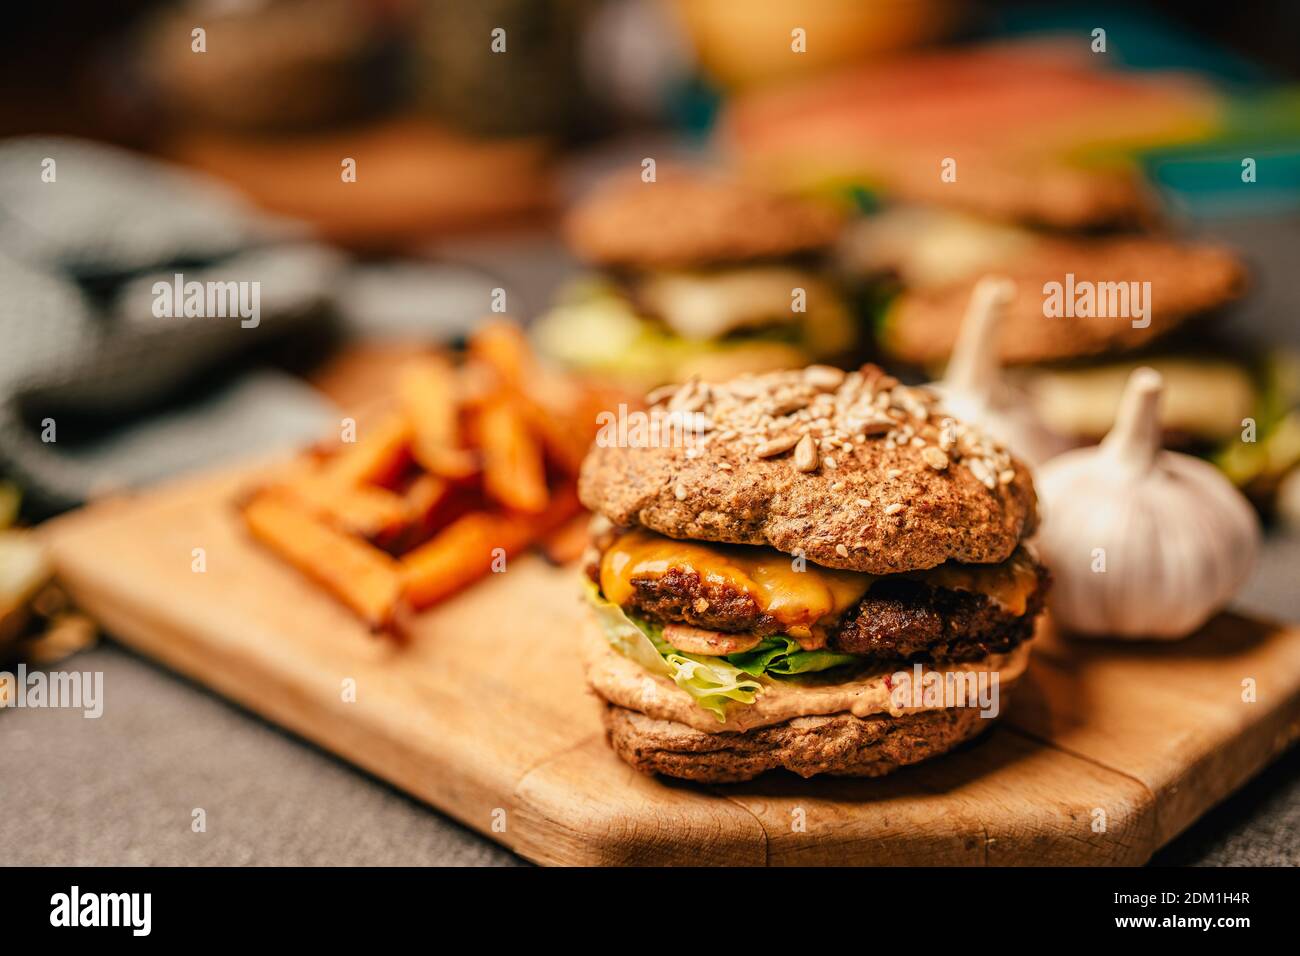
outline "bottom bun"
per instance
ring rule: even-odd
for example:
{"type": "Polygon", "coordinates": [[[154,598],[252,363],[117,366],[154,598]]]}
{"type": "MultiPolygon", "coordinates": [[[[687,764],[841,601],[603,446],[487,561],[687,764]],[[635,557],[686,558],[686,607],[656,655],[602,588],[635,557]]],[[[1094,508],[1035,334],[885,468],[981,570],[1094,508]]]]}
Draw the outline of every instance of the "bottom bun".
{"type": "Polygon", "coordinates": [[[608,740],[618,756],[639,771],[710,783],[743,782],[771,769],[784,768],[806,778],[822,773],[838,776],[873,777],[942,754],[977,736],[994,723],[994,718],[981,717],[978,707],[962,707],[914,712],[895,717],[883,714],[860,718],[848,713],[794,718],[782,723],[739,732],[708,733],[675,721],[660,719],[602,701],[608,740]]]}

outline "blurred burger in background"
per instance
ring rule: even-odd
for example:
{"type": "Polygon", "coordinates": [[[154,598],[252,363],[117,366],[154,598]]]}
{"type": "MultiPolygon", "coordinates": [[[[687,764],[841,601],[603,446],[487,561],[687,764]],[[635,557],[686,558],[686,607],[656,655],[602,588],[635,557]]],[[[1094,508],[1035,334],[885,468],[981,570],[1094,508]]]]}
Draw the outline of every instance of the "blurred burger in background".
{"type": "Polygon", "coordinates": [[[1018,293],[1008,307],[999,345],[1001,362],[1015,367],[1049,427],[1082,440],[1098,440],[1111,426],[1124,381],[1135,362],[1160,365],[1170,386],[1164,417],[1170,440],[1180,444],[1222,440],[1253,410],[1256,390],[1248,367],[1235,359],[1207,353],[1203,344],[1209,318],[1245,292],[1246,267],[1234,253],[1219,246],[1151,234],[1066,234],[988,220],[934,207],[896,205],[859,221],[843,248],[848,268],[889,297],[877,318],[875,332],[879,349],[894,364],[933,371],[943,368],[957,339],[963,307],[980,276],[988,269],[1015,278],[1018,293]],[[1050,294],[1059,287],[1060,303],[1053,305],[1050,294]]]}
{"type": "Polygon", "coordinates": [[[540,350],[570,367],[632,387],[648,388],[693,377],[716,378],[844,359],[857,345],[857,325],[828,274],[826,253],[838,239],[842,225],[840,215],[819,203],[775,194],[717,175],[674,169],[657,171],[656,181],[646,182],[633,171],[606,181],[572,209],[564,224],[565,239],[578,258],[597,271],[570,286],[532,328],[540,350]]]}
{"type": "Polygon", "coordinates": [[[1139,365],[1158,369],[1166,384],[1161,411],[1165,445],[1212,459],[1261,506],[1268,510],[1279,482],[1300,463],[1300,398],[1294,359],[1281,352],[1264,352],[1234,339],[1221,326],[1227,308],[1249,290],[1249,271],[1237,253],[1217,244],[1185,240],[1164,232],[1063,232],[985,218],[934,206],[896,203],[858,221],[846,234],[840,265],[861,282],[875,309],[871,320],[878,352],[892,367],[936,374],[943,369],[957,341],[964,305],[985,269],[1013,277],[1018,288],[1001,328],[999,353],[1009,381],[1021,390],[1047,428],[1080,443],[1098,442],[1113,425],[1127,378],[1139,365]],[[1254,422],[1252,437],[1242,441],[1243,428],[1254,422]]]}
{"type": "Polygon", "coordinates": [[[878,356],[894,369],[934,377],[948,362],[973,285],[987,272],[1012,277],[1018,290],[1001,327],[1000,358],[1048,428],[1081,443],[1097,441],[1111,428],[1127,376],[1138,364],[1156,367],[1166,383],[1162,412],[1166,444],[1210,457],[1265,507],[1281,479],[1300,462],[1291,362],[1230,340],[1217,320],[1249,287],[1246,265],[1233,250],[1177,236],[1141,166],[1148,151],[1191,147],[1226,135],[1240,120],[1230,97],[1199,77],[1176,71],[1112,70],[1085,45],[1052,37],[919,52],[844,69],[778,88],[756,90],[731,100],[719,125],[718,142],[745,174],[797,192],[853,195],[863,214],[847,226],[836,260],[868,315],[878,356]],[[1255,422],[1256,436],[1242,440],[1247,422],[1255,422]],[[1048,300],[1055,288],[1062,298],[1055,310],[1048,300]]]}

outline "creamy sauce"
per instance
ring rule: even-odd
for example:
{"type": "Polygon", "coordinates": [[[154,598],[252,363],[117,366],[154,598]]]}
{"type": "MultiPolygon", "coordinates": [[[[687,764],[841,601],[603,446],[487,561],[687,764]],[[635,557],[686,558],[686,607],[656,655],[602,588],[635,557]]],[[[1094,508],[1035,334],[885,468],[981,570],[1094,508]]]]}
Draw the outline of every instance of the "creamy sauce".
{"type": "MultiPolygon", "coordinates": [[[[607,599],[625,607],[635,594],[635,581],[661,578],[671,570],[697,574],[703,585],[726,586],[748,595],[762,612],[774,618],[807,650],[825,646],[825,628],[861,599],[877,578],[871,575],[808,564],[796,571],[793,557],[771,548],[674,540],[639,528],[621,535],[603,555],[600,571],[601,589],[607,599]]],[[[1018,549],[1006,562],[990,565],[964,565],[951,561],[930,570],[909,573],[905,576],[939,587],[985,594],[1015,616],[1022,615],[1037,584],[1036,564],[1024,549],[1018,549]]]]}
{"type": "MultiPolygon", "coordinates": [[[[586,628],[587,680],[600,696],[612,703],[656,718],[675,721],[705,732],[740,731],[782,723],[797,717],[849,712],[862,719],[877,714],[898,715],[928,707],[895,707],[890,679],[896,670],[912,671],[911,667],[898,664],[834,683],[829,679],[778,680],[759,678],[763,688],[754,704],[728,704],[726,722],[721,722],[669,679],[651,674],[610,647],[598,623],[592,620],[586,628]]],[[[1031,642],[1024,642],[1005,654],[994,654],[977,661],[948,663],[939,672],[998,673],[999,690],[1007,690],[1023,674],[1028,662],[1031,642]]],[[[935,670],[925,665],[924,671],[935,670]]]]}

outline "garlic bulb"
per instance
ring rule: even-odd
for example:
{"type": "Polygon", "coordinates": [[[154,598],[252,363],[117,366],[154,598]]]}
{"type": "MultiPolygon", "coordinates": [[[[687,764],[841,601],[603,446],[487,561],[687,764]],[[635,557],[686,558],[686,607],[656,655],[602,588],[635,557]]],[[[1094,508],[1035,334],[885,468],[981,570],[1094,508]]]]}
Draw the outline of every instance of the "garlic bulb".
{"type": "Polygon", "coordinates": [[[1213,465],[1188,455],[1162,450],[1158,405],[1164,383],[1157,372],[1139,367],[1128,380],[1115,425],[1099,446],[1066,452],[1041,468],[1035,478],[1044,520],[1036,544],[1054,579],[1049,601],[1054,619],[1067,630],[1094,636],[1173,639],[1192,633],[1232,597],[1252,570],[1261,533],[1256,515],[1245,499],[1213,465]]]}
{"type": "Polygon", "coordinates": [[[1005,310],[1015,295],[1015,284],[1009,279],[987,275],[976,284],[943,380],[931,386],[942,396],[945,407],[958,419],[976,424],[1002,445],[1034,467],[1067,449],[1070,443],[1042,423],[1028,399],[1002,380],[998,355],[998,333],[1005,310]]]}

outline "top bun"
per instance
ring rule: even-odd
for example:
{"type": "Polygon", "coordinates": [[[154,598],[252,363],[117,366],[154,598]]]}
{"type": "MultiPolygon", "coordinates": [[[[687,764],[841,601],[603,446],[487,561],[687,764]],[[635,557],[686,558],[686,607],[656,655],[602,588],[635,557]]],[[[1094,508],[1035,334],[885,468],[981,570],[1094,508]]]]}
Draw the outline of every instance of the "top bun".
{"type": "Polygon", "coordinates": [[[838,214],[822,205],[792,197],[772,194],[736,181],[677,170],[659,170],[658,181],[648,183],[631,174],[608,180],[574,208],[564,223],[565,237],[577,255],[591,264],[608,267],[655,268],[683,268],[777,258],[824,249],[836,240],[842,221],[838,214]]]}
{"type": "Polygon", "coordinates": [[[992,563],[1005,560],[1037,525],[1036,498],[1027,468],[984,434],[945,415],[931,391],[904,386],[870,364],[850,374],[824,366],[740,377],[724,383],[689,382],[650,395],[649,429],[628,428],[626,436],[602,433],[581,469],[579,491],[583,504],[620,526],[641,526],[673,538],[770,546],[827,567],[882,574],[926,569],[945,562],[992,563]]]}
{"type": "MultiPolygon", "coordinates": [[[[1017,292],[1007,307],[1000,329],[999,356],[1004,364],[1021,364],[1073,359],[1135,350],[1175,330],[1189,319],[1222,306],[1243,294],[1247,270],[1234,252],[1215,246],[1141,236],[1099,239],[1043,239],[1016,261],[997,265],[997,270],[1015,281],[1017,292]],[[1128,317],[1104,315],[1046,318],[1044,284],[1053,281],[1064,284],[1067,274],[1105,289],[1107,283],[1150,282],[1148,322],[1135,325],[1128,317]]],[[[911,289],[900,296],[888,315],[881,343],[892,358],[919,366],[938,366],[948,358],[956,342],[971,292],[980,275],[935,289],[911,289]]]]}

